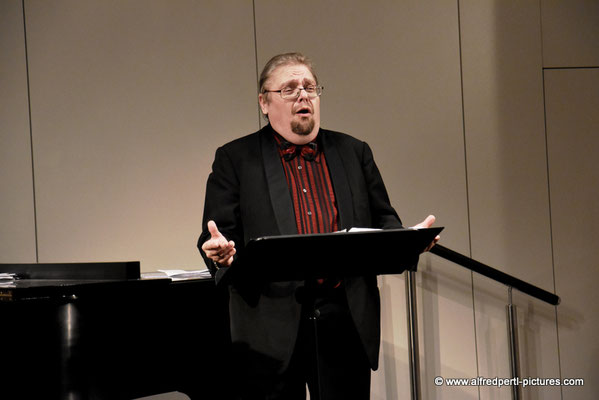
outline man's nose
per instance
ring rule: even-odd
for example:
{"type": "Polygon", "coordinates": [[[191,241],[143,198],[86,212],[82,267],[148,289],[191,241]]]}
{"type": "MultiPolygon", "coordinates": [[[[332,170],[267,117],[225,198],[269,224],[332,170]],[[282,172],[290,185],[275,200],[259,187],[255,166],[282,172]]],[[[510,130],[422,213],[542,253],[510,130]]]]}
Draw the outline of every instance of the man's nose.
{"type": "Polygon", "coordinates": [[[300,88],[299,95],[298,94],[298,99],[309,99],[309,97],[308,93],[305,88],[300,88]]]}

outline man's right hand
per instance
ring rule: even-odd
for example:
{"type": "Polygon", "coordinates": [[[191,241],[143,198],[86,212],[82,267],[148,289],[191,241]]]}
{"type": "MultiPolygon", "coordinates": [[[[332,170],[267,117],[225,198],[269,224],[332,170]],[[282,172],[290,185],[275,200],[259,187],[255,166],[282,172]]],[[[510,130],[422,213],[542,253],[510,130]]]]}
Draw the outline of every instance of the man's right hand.
{"type": "Polygon", "coordinates": [[[207,225],[209,231],[212,237],[202,245],[202,249],[208,258],[222,266],[226,267],[230,266],[233,261],[233,256],[236,252],[234,241],[228,241],[219,231],[214,221],[210,220],[207,225]]]}

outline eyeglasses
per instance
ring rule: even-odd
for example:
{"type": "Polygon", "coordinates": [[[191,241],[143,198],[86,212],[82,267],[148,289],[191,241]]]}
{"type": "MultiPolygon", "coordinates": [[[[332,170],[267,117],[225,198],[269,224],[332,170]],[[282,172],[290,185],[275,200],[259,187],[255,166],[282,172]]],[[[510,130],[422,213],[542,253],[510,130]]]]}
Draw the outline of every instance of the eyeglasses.
{"type": "Polygon", "coordinates": [[[323,86],[310,85],[306,87],[298,87],[292,88],[288,87],[278,90],[264,90],[263,93],[272,92],[278,92],[283,99],[296,99],[300,96],[301,90],[304,90],[307,94],[309,98],[315,98],[321,95],[324,88],[323,86]]]}

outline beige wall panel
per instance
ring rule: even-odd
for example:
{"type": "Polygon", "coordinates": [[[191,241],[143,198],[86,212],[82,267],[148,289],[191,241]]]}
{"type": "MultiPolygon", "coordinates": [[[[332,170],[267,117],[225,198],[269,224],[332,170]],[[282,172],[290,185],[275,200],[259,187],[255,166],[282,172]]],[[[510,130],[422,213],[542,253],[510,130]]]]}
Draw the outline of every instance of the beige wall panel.
{"type": "MultiPolygon", "coordinates": [[[[472,251],[474,258],[547,290],[553,291],[553,279],[544,121],[539,3],[535,1],[511,2],[490,1],[460,1],[464,95],[464,107],[472,251]]],[[[476,277],[474,281],[479,375],[486,377],[509,377],[508,352],[505,319],[505,289],[481,277],[476,277]]],[[[554,328],[527,336],[528,341],[545,345],[540,349],[533,346],[521,349],[522,365],[533,365],[540,358],[551,361],[533,373],[556,378],[558,361],[557,347],[555,341],[556,332],[554,328]]],[[[492,387],[480,387],[481,399],[510,399],[509,390],[492,387]]],[[[552,316],[538,315],[527,309],[528,320],[540,321],[551,327],[552,316]]],[[[543,396],[551,397],[554,392],[550,390],[543,396]]],[[[535,392],[528,392],[527,396],[534,398],[535,392]]]]}
{"type": "MultiPolygon", "coordinates": [[[[439,225],[448,227],[443,235],[444,244],[461,252],[468,252],[468,237],[460,85],[457,3],[453,1],[432,2],[360,1],[309,1],[294,6],[287,2],[258,0],[256,4],[256,21],[258,61],[260,69],[273,54],[299,50],[314,59],[320,82],[326,87],[321,101],[323,127],[346,132],[366,141],[371,145],[395,207],[406,225],[414,225],[431,212],[437,216],[439,225]],[[295,18],[289,16],[302,15],[310,9],[310,18],[295,18]]],[[[451,398],[453,392],[433,385],[431,374],[449,371],[457,375],[476,376],[474,355],[462,349],[473,349],[474,338],[470,275],[458,268],[447,273],[444,263],[433,257],[428,268],[419,279],[425,302],[419,311],[422,315],[421,349],[438,349],[438,354],[423,351],[423,392],[429,398],[451,398]],[[454,291],[455,285],[467,288],[465,292],[454,291]],[[444,273],[437,287],[436,272],[444,273]],[[462,335],[445,335],[459,328],[462,335]],[[443,314],[448,309],[452,310],[453,319],[443,314]]],[[[405,309],[402,277],[384,277],[381,282],[383,309],[383,338],[380,370],[373,375],[373,400],[409,396],[407,360],[405,309]]]]}
{"type": "Polygon", "coordinates": [[[461,19],[464,86],[464,107],[473,257],[548,290],[553,289],[544,125],[541,48],[538,1],[508,2],[488,0],[461,2],[461,19]]]}
{"type": "Polygon", "coordinates": [[[599,351],[597,336],[599,329],[599,316],[597,312],[599,271],[597,264],[599,253],[598,241],[599,211],[597,205],[599,197],[599,172],[596,162],[599,151],[599,117],[597,111],[599,107],[599,69],[578,69],[574,70],[551,70],[545,72],[548,149],[552,220],[555,262],[556,293],[563,299],[558,309],[559,337],[561,360],[561,374],[563,378],[584,378],[584,387],[563,387],[564,398],[576,400],[594,398],[599,392],[599,374],[597,370],[599,351]]]}
{"type": "Polygon", "coordinates": [[[36,262],[36,255],[32,165],[28,109],[27,78],[22,2],[19,0],[0,1],[0,208],[0,262],[10,263],[19,262],[36,262]]]}
{"type": "Polygon", "coordinates": [[[543,47],[543,61],[545,67],[578,67],[599,66],[599,0],[541,0],[543,47]]]}
{"type": "Polygon", "coordinates": [[[36,183],[40,262],[141,259],[143,269],[205,267],[195,246],[201,227],[205,184],[216,147],[237,136],[258,129],[252,10],[251,2],[189,1],[87,1],[27,1],[27,28],[29,34],[33,143],[36,159],[36,183]]]}

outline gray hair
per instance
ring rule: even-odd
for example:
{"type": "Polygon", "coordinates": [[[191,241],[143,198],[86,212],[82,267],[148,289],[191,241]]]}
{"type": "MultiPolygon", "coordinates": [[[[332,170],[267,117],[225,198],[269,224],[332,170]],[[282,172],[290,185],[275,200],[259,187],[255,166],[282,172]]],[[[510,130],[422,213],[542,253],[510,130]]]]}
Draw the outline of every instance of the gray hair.
{"type": "Polygon", "coordinates": [[[266,64],[263,69],[259,79],[259,93],[267,95],[269,93],[265,93],[265,83],[271,76],[275,69],[281,66],[290,65],[305,65],[313,75],[317,83],[319,82],[314,71],[313,65],[311,60],[302,54],[297,52],[287,53],[277,55],[271,58],[266,64]]]}

